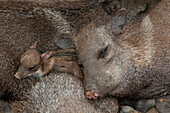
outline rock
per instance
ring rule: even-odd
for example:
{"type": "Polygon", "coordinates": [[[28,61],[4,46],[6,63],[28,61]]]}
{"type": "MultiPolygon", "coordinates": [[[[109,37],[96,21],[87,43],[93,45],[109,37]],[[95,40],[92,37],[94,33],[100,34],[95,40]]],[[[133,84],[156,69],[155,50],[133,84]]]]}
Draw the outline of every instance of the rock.
{"type": "MultiPolygon", "coordinates": [[[[147,112],[145,113],[159,113],[156,108],[152,107],[154,108],[152,108],[147,112]]],[[[168,113],[167,111],[166,113],[168,113]]]]}
{"type": "Polygon", "coordinates": [[[135,109],[142,112],[146,112],[155,105],[155,100],[154,99],[150,99],[148,100],[144,100],[138,101],[135,107],[135,109]]]}
{"type": "Polygon", "coordinates": [[[121,111],[120,109],[120,113],[130,113],[134,111],[134,108],[133,108],[129,106],[122,106],[121,111]]]}
{"type": "Polygon", "coordinates": [[[170,95],[162,97],[158,99],[157,100],[156,107],[159,112],[160,113],[170,113],[170,95]]]}
{"type": "Polygon", "coordinates": [[[142,112],[146,112],[155,105],[155,100],[154,99],[142,100],[135,100],[125,99],[121,99],[119,100],[121,105],[127,105],[132,107],[136,110],[142,112]]]}

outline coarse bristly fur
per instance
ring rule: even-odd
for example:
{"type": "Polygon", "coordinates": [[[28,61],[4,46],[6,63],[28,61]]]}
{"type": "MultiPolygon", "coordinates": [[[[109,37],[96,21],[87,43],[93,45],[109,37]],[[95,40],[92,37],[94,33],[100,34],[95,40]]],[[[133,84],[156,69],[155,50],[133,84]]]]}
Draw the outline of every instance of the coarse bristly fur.
{"type": "Polygon", "coordinates": [[[11,105],[14,112],[14,113],[21,112],[31,113],[34,112],[38,113],[39,112],[62,113],[106,113],[104,112],[113,113],[117,113],[118,109],[118,103],[116,99],[112,98],[107,98],[97,101],[91,101],[85,98],[84,97],[84,90],[82,80],[76,77],[66,73],[50,73],[49,75],[44,77],[40,78],[40,81],[35,85],[34,85],[30,91],[25,93],[27,98],[28,98],[27,101],[17,101],[12,103],[11,105]]]}
{"type": "MultiPolygon", "coordinates": [[[[0,45],[1,49],[0,54],[0,94],[0,98],[4,100],[11,101],[11,104],[13,112],[18,112],[18,110],[22,112],[58,112],[82,112],[112,112],[116,113],[118,110],[118,104],[116,99],[110,98],[104,99],[100,101],[96,102],[92,102],[85,99],[83,95],[84,93],[83,87],[82,80],[72,75],[67,73],[63,74],[59,73],[53,73],[47,76],[37,79],[34,77],[30,77],[20,80],[19,80],[13,76],[17,71],[20,65],[20,59],[23,53],[33,44],[37,41],[38,42],[37,47],[43,51],[53,51],[59,48],[55,44],[55,39],[59,37],[63,37],[67,36],[71,33],[74,32],[87,22],[87,23],[93,19],[95,14],[93,9],[90,4],[86,3],[86,5],[79,6],[77,2],[75,6],[65,4],[67,5],[60,5],[53,3],[48,4],[48,3],[43,4],[31,1],[22,2],[18,0],[19,1],[0,1],[0,45]],[[80,22],[78,17],[83,18],[83,15],[87,15],[80,22]]],[[[85,3],[81,1],[80,4],[85,3]]],[[[94,3],[98,3],[93,1],[94,3]]]]}
{"type": "Polygon", "coordinates": [[[34,42],[38,41],[38,48],[44,51],[50,50],[54,50],[58,49],[54,43],[54,39],[60,37],[64,37],[66,34],[78,31],[80,28],[89,23],[94,19],[101,19],[101,21],[96,21],[103,24],[111,18],[107,16],[105,19],[105,14],[101,6],[91,7],[97,4],[100,0],[93,1],[89,0],[82,0],[84,1],[74,3],[70,6],[69,2],[61,4],[55,4],[55,1],[45,2],[45,3],[40,1],[36,2],[32,0],[25,1],[21,0],[13,1],[7,1],[1,0],[0,3],[1,8],[0,13],[1,20],[0,23],[0,39],[1,37],[0,43],[1,51],[0,58],[1,78],[0,85],[1,89],[0,94],[1,99],[6,100],[21,100],[11,107],[17,110],[24,108],[23,111],[27,112],[36,112],[45,110],[50,112],[63,111],[69,110],[68,112],[74,111],[72,112],[79,111],[86,112],[86,110],[90,112],[112,112],[116,113],[118,108],[118,104],[116,100],[112,98],[108,98],[97,101],[92,104],[91,101],[86,100],[83,96],[84,92],[81,80],[74,76],[70,76],[70,74],[62,74],[54,73],[42,78],[38,80],[32,77],[21,80],[16,79],[14,76],[15,73],[18,69],[21,56],[34,42]],[[87,109],[82,109],[82,106],[86,108],[87,109]],[[57,101],[58,99],[64,101],[57,101]],[[58,94],[60,96],[55,96],[58,94]],[[55,87],[57,90],[56,92],[55,87]],[[64,99],[67,98],[68,100],[64,99]]]}
{"type": "MultiPolygon", "coordinates": [[[[61,31],[63,30],[57,30],[57,28],[53,26],[53,22],[55,22],[55,19],[48,19],[48,17],[52,16],[53,18],[57,18],[62,20],[58,22],[60,23],[62,29],[64,30],[63,25],[63,23],[68,30],[70,28],[67,22],[63,20],[63,22],[61,16],[61,15],[56,12],[53,12],[59,17],[54,17],[51,15],[47,15],[49,16],[39,14],[36,10],[36,8],[30,9],[24,9],[28,7],[23,5],[21,8],[20,3],[17,7],[17,3],[11,4],[7,2],[3,3],[4,2],[1,2],[1,6],[0,15],[1,19],[0,24],[0,33],[1,37],[0,43],[1,51],[0,63],[1,71],[0,75],[1,79],[0,86],[1,87],[0,96],[3,99],[12,99],[16,98],[17,99],[22,98],[22,91],[31,88],[30,84],[32,84],[36,83],[36,80],[32,78],[26,80],[20,81],[15,79],[13,75],[16,72],[19,65],[19,60],[21,55],[36,41],[41,42],[38,46],[39,48],[40,46],[43,51],[49,49],[58,49],[56,48],[55,48],[55,44],[53,43],[56,35],[61,31]],[[10,9],[11,6],[14,9],[10,9]],[[9,9],[7,7],[8,5],[9,9]],[[17,8],[20,7],[20,9],[17,8]]],[[[40,9],[40,13],[42,11],[42,13],[47,14],[42,10],[40,9]]]]}
{"type": "Polygon", "coordinates": [[[92,22],[83,28],[77,36],[77,49],[80,61],[84,67],[84,82],[86,93],[86,97],[92,99],[96,99],[105,95],[110,95],[119,97],[138,98],[151,98],[170,94],[170,32],[170,12],[170,4],[169,0],[162,0],[162,1],[145,16],[144,16],[142,20],[131,24],[127,24],[124,30],[121,27],[125,25],[127,12],[125,9],[120,9],[112,19],[112,20],[104,25],[96,26],[96,22],[92,22]]]}
{"type": "MultiPolygon", "coordinates": [[[[37,48],[39,48],[43,51],[54,50],[58,49],[54,42],[57,37],[64,37],[67,33],[67,35],[73,32],[75,32],[79,25],[83,23],[83,21],[79,22],[77,20],[80,14],[79,14],[84,8],[93,6],[98,1],[89,3],[85,0],[83,2],[78,2],[74,3],[66,2],[65,5],[54,1],[49,3],[30,1],[29,0],[25,1],[20,0],[16,1],[11,1],[13,0],[8,1],[0,0],[0,19],[1,17],[0,26],[0,45],[1,49],[0,54],[0,84],[1,89],[0,92],[0,98],[6,100],[24,99],[22,92],[31,88],[30,84],[34,85],[37,80],[34,78],[29,78],[21,81],[16,79],[13,75],[15,74],[19,66],[19,61],[21,56],[33,43],[38,42],[37,48]],[[83,8],[79,10],[75,11],[74,8],[83,8]]],[[[85,14],[87,13],[89,12],[85,12],[85,14]]]]}

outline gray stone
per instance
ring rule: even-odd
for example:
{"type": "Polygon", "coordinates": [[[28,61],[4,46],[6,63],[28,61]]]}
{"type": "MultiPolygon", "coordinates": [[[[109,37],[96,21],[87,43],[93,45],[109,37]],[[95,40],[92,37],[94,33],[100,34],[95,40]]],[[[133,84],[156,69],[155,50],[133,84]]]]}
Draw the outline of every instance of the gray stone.
{"type": "Polygon", "coordinates": [[[121,113],[130,113],[134,111],[134,108],[133,108],[129,106],[122,106],[120,112],[121,113]]]}

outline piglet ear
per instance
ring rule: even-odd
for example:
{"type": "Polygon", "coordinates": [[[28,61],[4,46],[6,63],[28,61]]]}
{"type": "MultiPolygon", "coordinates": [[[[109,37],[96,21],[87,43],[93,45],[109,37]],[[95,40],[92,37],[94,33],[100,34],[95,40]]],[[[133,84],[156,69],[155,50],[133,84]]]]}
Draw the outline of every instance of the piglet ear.
{"type": "Polygon", "coordinates": [[[107,25],[107,27],[109,30],[110,31],[115,34],[117,34],[121,33],[124,25],[125,25],[127,18],[127,10],[124,8],[120,9],[119,12],[118,10],[116,14],[112,19],[107,25]]]}
{"type": "Polygon", "coordinates": [[[43,60],[48,59],[51,57],[52,54],[53,53],[48,51],[46,52],[42,54],[41,53],[41,57],[43,60]]]}
{"type": "Polygon", "coordinates": [[[36,48],[38,42],[37,41],[29,48],[36,48]]]}

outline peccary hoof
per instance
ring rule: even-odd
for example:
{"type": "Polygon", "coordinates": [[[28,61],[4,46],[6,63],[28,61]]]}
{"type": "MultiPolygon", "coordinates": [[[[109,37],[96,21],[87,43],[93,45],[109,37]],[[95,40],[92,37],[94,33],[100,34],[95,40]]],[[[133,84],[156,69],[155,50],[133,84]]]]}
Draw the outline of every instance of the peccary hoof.
{"type": "Polygon", "coordinates": [[[89,99],[96,100],[100,97],[100,93],[96,91],[88,91],[85,93],[85,97],[89,99]]]}

